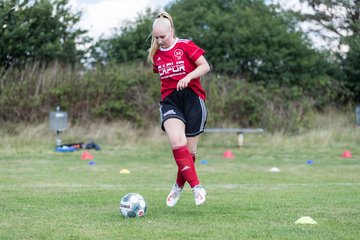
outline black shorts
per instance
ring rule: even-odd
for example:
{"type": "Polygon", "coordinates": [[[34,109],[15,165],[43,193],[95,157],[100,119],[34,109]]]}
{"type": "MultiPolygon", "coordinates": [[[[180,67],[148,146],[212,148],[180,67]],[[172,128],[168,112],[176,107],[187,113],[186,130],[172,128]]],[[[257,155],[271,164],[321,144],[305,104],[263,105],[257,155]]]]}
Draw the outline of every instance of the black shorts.
{"type": "Polygon", "coordinates": [[[164,100],[159,102],[160,108],[159,106],[160,113],[161,129],[165,132],[164,126],[164,122],[168,119],[173,118],[177,118],[184,122],[185,126],[185,135],[188,137],[192,137],[201,134],[204,130],[207,118],[207,111],[205,101],[201,98],[190,88],[186,88],[183,90],[175,91],[168,95],[164,100]]]}

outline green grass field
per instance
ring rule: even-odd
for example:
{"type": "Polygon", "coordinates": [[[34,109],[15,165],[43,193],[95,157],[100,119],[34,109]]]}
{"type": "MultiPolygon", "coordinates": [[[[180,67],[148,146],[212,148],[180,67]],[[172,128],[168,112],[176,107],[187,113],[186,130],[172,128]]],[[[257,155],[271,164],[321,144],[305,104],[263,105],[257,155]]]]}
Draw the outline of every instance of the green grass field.
{"type": "Polygon", "coordinates": [[[360,128],[352,126],[342,127],[332,126],[291,137],[278,134],[245,135],[245,146],[239,150],[236,146],[236,135],[204,134],[199,144],[196,164],[199,177],[208,193],[205,205],[196,208],[190,188],[186,187],[177,206],[168,209],[164,201],[173,184],[176,169],[166,137],[160,134],[150,137],[120,136],[124,131],[108,133],[121,140],[111,141],[100,134],[98,139],[102,151],[89,150],[94,157],[95,165],[80,159],[83,150],[70,153],[55,152],[52,147],[54,142],[51,135],[42,134],[48,129],[36,130],[22,129],[25,133],[12,137],[2,133],[0,143],[0,239],[173,239],[359,239],[360,233],[360,128]],[[146,215],[139,219],[125,219],[119,214],[118,205],[121,197],[130,192],[137,192],[145,197],[148,207],[146,215]],[[301,216],[309,216],[316,221],[317,225],[294,224],[301,216]],[[228,148],[235,154],[235,159],[223,159],[222,154],[228,148]],[[354,157],[346,158],[339,157],[344,150],[350,150],[354,157]],[[271,167],[279,167],[280,173],[268,172],[271,167]],[[120,169],[129,169],[131,174],[119,174],[120,169]],[[201,164],[201,160],[207,160],[208,164],[201,164]],[[314,164],[306,164],[311,159],[314,164]],[[36,134],[45,135],[43,139],[36,134]]]}

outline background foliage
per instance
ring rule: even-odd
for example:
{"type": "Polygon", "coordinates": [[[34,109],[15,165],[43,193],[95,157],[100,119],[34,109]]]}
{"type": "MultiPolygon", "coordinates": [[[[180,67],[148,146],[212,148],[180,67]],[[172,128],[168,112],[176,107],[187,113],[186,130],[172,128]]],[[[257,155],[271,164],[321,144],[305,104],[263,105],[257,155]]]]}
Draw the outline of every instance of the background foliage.
{"type": "Polygon", "coordinates": [[[80,21],[81,13],[72,13],[68,4],[68,0],[58,0],[54,1],[46,0],[37,1],[21,0],[1,0],[0,5],[0,65],[6,68],[15,66],[24,65],[29,62],[39,62],[46,64],[55,60],[63,62],[65,64],[76,64],[83,56],[85,52],[77,48],[90,40],[86,37],[81,37],[87,32],[76,27],[76,24],[80,21]]]}
{"type": "MultiPolygon", "coordinates": [[[[173,15],[178,37],[191,39],[206,51],[206,57],[212,67],[212,72],[203,78],[203,84],[208,94],[209,126],[263,127],[270,131],[280,130],[295,133],[312,127],[313,114],[330,106],[341,107],[353,106],[360,99],[358,82],[360,49],[359,38],[359,1],[336,1],[301,1],[314,9],[313,14],[281,10],[279,5],[269,5],[260,0],[205,0],[201,1],[179,0],[171,3],[165,10],[173,15]],[[338,43],[348,47],[349,52],[327,51],[314,48],[306,33],[301,31],[298,24],[303,21],[317,21],[330,31],[343,33],[338,43]],[[348,16],[341,15],[343,21],[349,24],[337,25],[340,17],[330,13],[340,9],[348,10],[348,16]]],[[[120,27],[113,36],[90,43],[91,39],[86,36],[86,30],[76,27],[81,18],[81,12],[74,13],[66,0],[46,0],[24,1],[5,0],[0,3],[0,99],[0,122],[43,121],[57,105],[69,112],[72,121],[91,121],[99,119],[110,121],[121,119],[133,122],[139,126],[146,126],[147,121],[158,122],[159,79],[152,73],[150,64],[145,61],[150,42],[151,24],[157,11],[149,9],[139,15],[135,21],[120,27]]]]}
{"type": "Polygon", "coordinates": [[[360,77],[359,64],[360,40],[360,0],[325,0],[321,1],[315,0],[299,0],[308,6],[312,9],[312,12],[305,13],[297,12],[300,21],[304,21],[312,23],[313,28],[310,28],[309,32],[315,32],[329,43],[337,43],[337,48],[341,49],[345,47],[349,49],[346,55],[340,52],[336,57],[340,64],[340,70],[342,74],[341,79],[349,93],[346,94],[347,100],[351,99],[360,102],[360,86],[359,81],[360,77]]]}

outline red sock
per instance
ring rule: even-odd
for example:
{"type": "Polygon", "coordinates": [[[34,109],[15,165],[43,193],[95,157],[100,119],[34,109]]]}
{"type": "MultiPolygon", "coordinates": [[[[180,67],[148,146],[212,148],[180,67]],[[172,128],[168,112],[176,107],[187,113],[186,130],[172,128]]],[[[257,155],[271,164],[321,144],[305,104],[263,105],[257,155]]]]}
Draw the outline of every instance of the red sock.
{"type": "MultiPolygon", "coordinates": [[[[183,175],[182,174],[180,169],[178,169],[177,177],[176,182],[179,187],[183,187],[185,185],[186,181],[183,175]]],[[[193,161],[194,163],[196,159],[196,158],[195,154],[191,154],[193,161]]]]}
{"type": "Polygon", "coordinates": [[[193,158],[190,153],[186,145],[182,147],[175,149],[173,149],[173,152],[174,158],[178,166],[178,177],[180,172],[180,175],[182,175],[183,179],[177,179],[177,184],[181,187],[181,183],[183,187],[184,184],[182,184],[184,180],[190,184],[191,188],[192,188],[200,183],[199,182],[196,171],[193,158]]]}

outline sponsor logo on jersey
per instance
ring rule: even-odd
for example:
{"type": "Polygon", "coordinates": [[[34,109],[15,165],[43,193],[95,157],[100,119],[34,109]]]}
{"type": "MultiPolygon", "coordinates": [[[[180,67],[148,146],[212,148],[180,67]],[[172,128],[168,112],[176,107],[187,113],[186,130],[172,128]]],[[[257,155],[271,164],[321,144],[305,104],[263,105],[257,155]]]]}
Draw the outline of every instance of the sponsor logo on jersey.
{"type": "Polygon", "coordinates": [[[185,74],[185,68],[184,61],[175,61],[177,62],[166,63],[168,64],[163,64],[158,66],[158,71],[161,77],[163,76],[170,77],[182,74],[185,74]]]}

